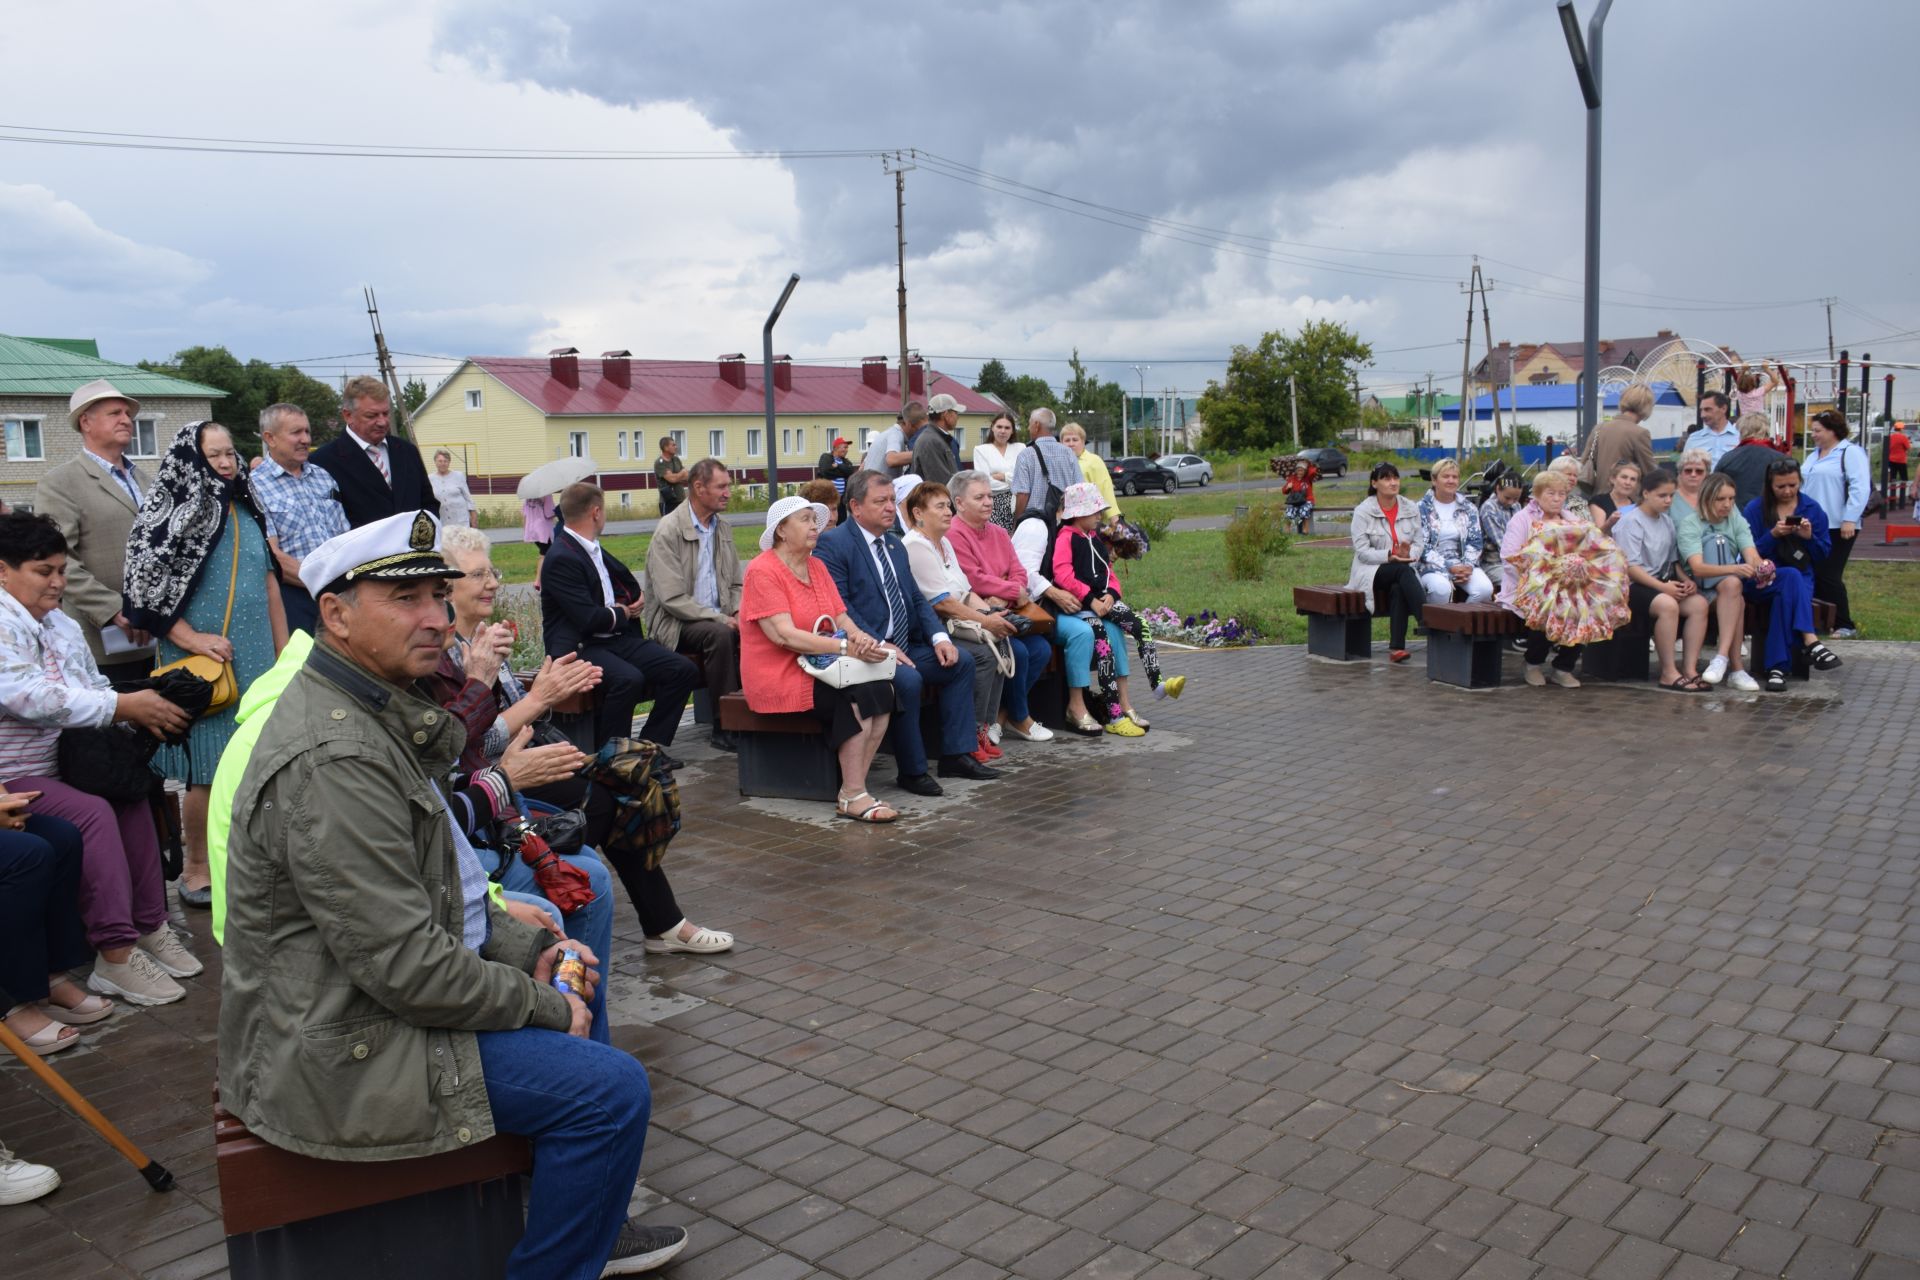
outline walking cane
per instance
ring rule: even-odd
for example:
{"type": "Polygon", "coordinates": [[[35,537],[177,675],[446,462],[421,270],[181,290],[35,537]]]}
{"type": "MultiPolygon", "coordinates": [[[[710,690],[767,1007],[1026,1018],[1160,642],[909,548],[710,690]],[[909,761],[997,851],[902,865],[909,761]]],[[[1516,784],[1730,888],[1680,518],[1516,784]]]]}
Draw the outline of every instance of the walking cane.
{"type": "Polygon", "coordinates": [[[0,1022],[0,1042],[73,1109],[120,1153],[134,1165],[155,1193],[173,1189],[174,1177],[165,1167],[147,1156],[76,1090],[54,1071],[10,1029],[0,1022]]]}

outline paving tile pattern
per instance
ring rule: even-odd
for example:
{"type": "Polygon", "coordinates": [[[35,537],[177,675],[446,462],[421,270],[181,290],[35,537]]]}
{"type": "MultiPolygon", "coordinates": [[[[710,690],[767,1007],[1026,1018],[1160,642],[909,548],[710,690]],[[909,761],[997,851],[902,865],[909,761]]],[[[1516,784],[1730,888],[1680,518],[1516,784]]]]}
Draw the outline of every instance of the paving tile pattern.
{"type": "MultiPolygon", "coordinates": [[[[876,831],[744,806],[712,764],[684,790],[689,827],[671,854],[677,889],[695,918],[736,929],[744,943],[732,956],[645,958],[625,909],[619,991],[670,1013],[615,1033],[651,1070],[657,1100],[643,1179],[654,1217],[691,1226],[679,1280],[973,1277],[1716,1280],[1920,1276],[1920,730],[1920,654],[1901,646],[1850,645],[1845,670],[1787,698],[1677,698],[1636,689],[1449,691],[1406,669],[1321,665],[1296,648],[1177,656],[1194,685],[1155,722],[1193,740],[1177,753],[1015,745],[1011,776],[971,792],[980,805],[876,831]]],[[[63,1169],[68,1185],[44,1203],[0,1211],[0,1270],[13,1277],[221,1275],[224,1268],[205,1108],[215,1003],[204,979],[184,1005],[133,1014],[61,1069],[180,1176],[181,1190],[159,1197],[12,1069],[0,1074],[0,1138],[63,1169]]]]}

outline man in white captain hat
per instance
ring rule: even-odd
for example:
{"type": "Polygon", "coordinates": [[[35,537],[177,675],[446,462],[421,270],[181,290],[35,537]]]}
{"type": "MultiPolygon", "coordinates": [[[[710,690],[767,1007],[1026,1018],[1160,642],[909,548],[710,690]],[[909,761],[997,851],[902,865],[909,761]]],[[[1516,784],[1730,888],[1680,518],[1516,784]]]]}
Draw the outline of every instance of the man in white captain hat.
{"type": "Polygon", "coordinates": [[[126,545],[131,525],[145,497],[145,482],[125,453],[132,441],[139,402],[102,377],[77,388],[70,397],[69,423],[80,436],[81,453],[49,470],[36,487],[35,508],[56,522],[69,546],[68,584],[61,608],[80,621],[97,663],[110,680],[121,681],[145,675],[152,665],[151,637],[131,627],[122,611],[126,545]]]}
{"type": "Polygon", "coordinates": [[[685,1245],[684,1229],[628,1223],[625,1213],[637,1176],[651,1104],[646,1071],[630,1054],[587,1038],[598,957],[578,941],[555,939],[492,905],[479,859],[450,815],[442,788],[466,738],[461,723],[415,688],[437,664],[451,624],[446,580],[463,575],[440,555],[438,520],[422,510],[386,517],[324,542],[300,566],[319,613],[312,655],[277,700],[234,795],[227,861],[223,997],[219,1027],[220,1097],[257,1137],[294,1152],[336,1161],[386,1161],[461,1149],[502,1132],[524,1134],[535,1146],[533,1185],[525,1234],[508,1262],[508,1274],[625,1275],[657,1266],[685,1245]],[[562,947],[579,951],[590,972],[574,991],[560,991],[551,980],[562,947]]]}

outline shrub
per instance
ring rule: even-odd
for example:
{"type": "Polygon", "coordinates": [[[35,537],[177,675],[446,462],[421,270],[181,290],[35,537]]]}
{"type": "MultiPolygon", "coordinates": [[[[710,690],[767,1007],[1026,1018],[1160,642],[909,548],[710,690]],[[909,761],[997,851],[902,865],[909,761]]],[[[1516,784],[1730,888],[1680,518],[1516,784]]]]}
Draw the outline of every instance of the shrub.
{"type": "Polygon", "coordinates": [[[1270,504],[1259,504],[1249,508],[1245,514],[1235,516],[1228,524],[1224,538],[1225,552],[1229,577],[1241,580],[1257,580],[1263,577],[1265,557],[1285,552],[1291,540],[1285,529],[1282,514],[1270,504]]]}
{"type": "Polygon", "coordinates": [[[1142,503],[1134,505],[1126,517],[1144,532],[1151,543],[1157,544],[1169,536],[1173,513],[1162,504],[1150,504],[1142,503]]]}

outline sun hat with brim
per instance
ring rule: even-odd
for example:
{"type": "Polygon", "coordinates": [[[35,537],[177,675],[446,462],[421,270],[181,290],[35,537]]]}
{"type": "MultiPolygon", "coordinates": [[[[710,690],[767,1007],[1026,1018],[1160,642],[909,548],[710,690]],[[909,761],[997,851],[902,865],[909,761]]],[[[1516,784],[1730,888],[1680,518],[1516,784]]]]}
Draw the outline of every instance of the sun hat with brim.
{"type": "Polygon", "coordinates": [[[103,400],[116,399],[127,402],[130,412],[138,413],[141,402],[118,389],[105,377],[87,383],[75,390],[70,397],[69,418],[70,425],[77,426],[81,415],[87,408],[103,400]]]}
{"type": "Polygon", "coordinates": [[[327,540],[303,559],[299,579],[316,599],[326,593],[339,593],[363,581],[400,581],[433,578],[459,578],[467,575],[446,561],[440,551],[440,521],[425,510],[396,514],[327,540]]]}
{"type": "Polygon", "coordinates": [[[787,518],[805,510],[811,510],[818,528],[824,530],[828,525],[829,511],[825,505],[796,496],[788,496],[777,500],[768,510],[765,528],[760,536],[759,544],[762,551],[771,550],[776,529],[787,518]]]}
{"type": "Polygon", "coordinates": [[[1060,514],[1062,521],[1101,513],[1105,508],[1106,502],[1098,487],[1090,482],[1081,482],[1069,486],[1064,492],[1060,514]]]}

